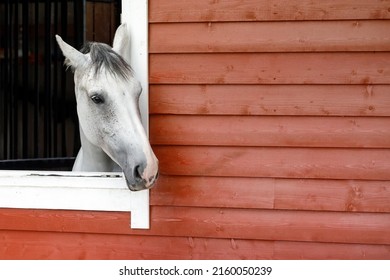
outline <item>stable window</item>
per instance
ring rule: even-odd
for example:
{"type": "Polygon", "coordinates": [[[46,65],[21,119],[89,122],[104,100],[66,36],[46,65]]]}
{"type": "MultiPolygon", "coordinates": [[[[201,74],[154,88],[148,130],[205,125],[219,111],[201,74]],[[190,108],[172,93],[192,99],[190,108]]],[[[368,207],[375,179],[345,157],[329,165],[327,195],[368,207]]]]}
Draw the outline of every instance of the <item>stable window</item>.
{"type": "Polygon", "coordinates": [[[122,10],[121,21],[128,23],[131,40],[130,59],[137,78],[142,84],[143,89],[140,101],[141,118],[146,131],[148,130],[148,38],[147,1],[138,0],[108,1],[75,1],[57,1],[12,3],[8,1],[0,6],[1,17],[0,50],[0,113],[0,169],[9,169],[0,171],[0,208],[64,209],[71,210],[132,211],[131,228],[149,228],[149,191],[129,192],[121,173],[105,173],[57,171],[52,168],[69,170],[74,159],[71,155],[75,155],[79,147],[78,139],[77,116],[75,121],[75,103],[70,101],[68,97],[75,92],[69,82],[73,80],[72,73],[66,73],[62,63],[62,54],[55,44],[54,34],[58,33],[73,46],[79,48],[87,36],[84,32],[86,24],[97,42],[96,32],[103,27],[97,23],[117,25],[111,30],[113,35],[119,23],[115,18],[115,8],[122,10]],[[97,17],[97,21],[91,24],[91,20],[99,9],[110,13],[111,23],[103,21],[97,17]],[[50,37],[49,41],[32,40],[32,36],[50,37]],[[23,160],[26,171],[8,170],[17,168],[23,160]],[[101,5],[113,4],[109,10],[101,5]],[[49,171],[38,171],[49,167],[49,171]],[[35,168],[39,162],[42,166],[35,168]],[[42,86],[36,86],[42,81],[42,86]],[[40,119],[44,122],[34,122],[40,119]]]}

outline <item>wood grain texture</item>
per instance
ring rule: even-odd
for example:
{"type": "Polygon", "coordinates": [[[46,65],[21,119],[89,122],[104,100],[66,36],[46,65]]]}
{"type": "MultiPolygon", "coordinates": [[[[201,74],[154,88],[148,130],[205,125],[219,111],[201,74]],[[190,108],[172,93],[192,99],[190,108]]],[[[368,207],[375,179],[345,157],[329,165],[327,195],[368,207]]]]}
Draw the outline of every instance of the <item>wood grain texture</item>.
{"type": "Polygon", "coordinates": [[[150,24],[150,53],[191,53],[214,52],[312,52],[357,51],[390,51],[390,20],[371,20],[369,21],[321,21],[305,22],[301,21],[293,22],[248,22],[206,23],[150,24]]]}
{"type": "Polygon", "coordinates": [[[288,210],[295,210],[357,212],[390,212],[390,184],[386,181],[342,180],[300,179],[254,178],[216,177],[174,176],[160,176],[155,188],[151,190],[151,205],[222,208],[238,208],[288,210]]]}
{"type": "Polygon", "coordinates": [[[21,232],[9,231],[0,231],[0,259],[8,259],[12,260],[25,259],[51,260],[82,259],[104,260],[143,259],[151,260],[200,259],[313,259],[388,259],[390,254],[390,245],[370,245],[298,242],[250,240],[232,239],[218,239],[187,237],[164,237],[135,235],[131,236],[121,235],[102,235],[78,233],[21,232]]]}
{"type": "Polygon", "coordinates": [[[160,161],[160,170],[163,175],[212,176],[253,177],[294,178],[342,179],[383,180],[390,180],[390,149],[351,149],[303,148],[265,148],[243,147],[217,147],[185,146],[155,146],[154,150],[160,161]]]}
{"type": "MultiPolygon", "coordinates": [[[[85,40],[88,41],[100,42],[112,45],[113,40],[117,25],[117,21],[116,16],[117,10],[115,6],[114,2],[101,1],[99,2],[86,1],[85,6],[85,40]],[[101,24],[103,22],[106,24],[101,24]]],[[[72,31],[72,27],[68,32],[72,31]]]]}
{"type": "Polygon", "coordinates": [[[164,145],[227,146],[308,147],[340,147],[363,148],[390,148],[390,118],[345,118],[323,117],[272,117],[234,116],[162,116],[153,115],[150,119],[150,140],[152,144],[164,145]]]}
{"type": "Polygon", "coordinates": [[[157,236],[168,236],[183,237],[187,236],[207,238],[216,238],[293,241],[374,244],[390,245],[390,213],[356,213],[278,210],[234,209],[175,207],[167,207],[153,206],[151,210],[151,228],[147,230],[133,230],[128,227],[129,213],[99,212],[31,210],[1,209],[0,214],[0,229],[7,230],[38,231],[111,234],[123,234],[157,236]]]}
{"type": "Polygon", "coordinates": [[[150,84],[156,84],[366,84],[390,84],[390,53],[359,53],[280,53],[210,54],[150,54],[150,84]]]}
{"type": "Polygon", "coordinates": [[[203,21],[207,22],[212,21],[268,21],[291,20],[320,20],[355,19],[386,19],[390,18],[389,4],[388,1],[374,0],[370,1],[362,0],[349,0],[337,1],[327,0],[323,1],[319,0],[312,1],[308,0],[240,0],[218,1],[200,0],[196,1],[188,0],[177,1],[173,0],[155,0],[150,1],[149,12],[149,22],[194,22],[203,21]]]}
{"type": "Polygon", "coordinates": [[[301,115],[310,116],[390,116],[390,85],[384,85],[150,85],[150,114],[180,114],[203,115],[270,115],[293,116],[301,115]]]}

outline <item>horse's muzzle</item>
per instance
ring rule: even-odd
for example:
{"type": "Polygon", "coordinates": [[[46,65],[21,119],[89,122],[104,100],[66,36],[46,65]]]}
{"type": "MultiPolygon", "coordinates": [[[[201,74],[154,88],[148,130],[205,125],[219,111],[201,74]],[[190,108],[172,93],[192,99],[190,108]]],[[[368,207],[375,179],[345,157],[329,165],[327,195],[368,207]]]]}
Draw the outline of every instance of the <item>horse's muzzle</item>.
{"type": "Polygon", "coordinates": [[[142,177],[140,173],[136,172],[134,172],[132,177],[127,177],[125,173],[125,176],[127,185],[130,191],[138,191],[152,188],[156,182],[159,175],[158,171],[155,175],[154,175],[146,179],[142,177]]]}

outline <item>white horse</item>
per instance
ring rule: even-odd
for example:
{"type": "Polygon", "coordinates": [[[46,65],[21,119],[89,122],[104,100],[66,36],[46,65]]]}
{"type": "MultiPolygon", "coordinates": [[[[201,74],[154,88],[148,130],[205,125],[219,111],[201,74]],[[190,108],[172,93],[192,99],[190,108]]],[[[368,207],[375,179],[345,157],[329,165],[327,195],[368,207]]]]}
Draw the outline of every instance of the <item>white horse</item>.
{"type": "Polygon", "coordinates": [[[80,129],[81,147],[73,167],[73,171],[94,171],[109,172],[122,170],[126,179],[127,184],[130,190],[135,191],[151,188],[158,177],[158,160],[153,152],[141,122],[138,102],[142,89],[139,81],[135,79],[131,67],[124,58],[130,46],[129,36],[126,25],[122,24],[116,31],[112,48],[106,44],[93,42],[88,44],[81,52],[64,42],[60,36],[56,35],[56,39],[66,59],[64,63],[74,71],[75,91],[80,129]]]}

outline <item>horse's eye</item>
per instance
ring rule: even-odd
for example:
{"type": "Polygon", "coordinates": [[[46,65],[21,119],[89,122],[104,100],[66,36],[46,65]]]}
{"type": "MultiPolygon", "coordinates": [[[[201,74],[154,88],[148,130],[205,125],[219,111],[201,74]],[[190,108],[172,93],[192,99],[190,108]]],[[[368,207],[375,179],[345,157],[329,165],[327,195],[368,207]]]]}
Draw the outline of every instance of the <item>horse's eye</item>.
{"type": "Polygon", "coordinates": [[[91,95],[91,99],[95,104],[99,104],[104,103],[104,98],[101,96],[97,94],[96,94],[92,96],[91,95]]]}

